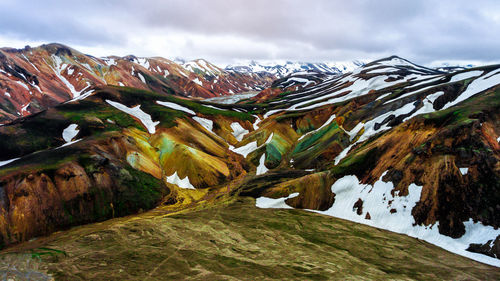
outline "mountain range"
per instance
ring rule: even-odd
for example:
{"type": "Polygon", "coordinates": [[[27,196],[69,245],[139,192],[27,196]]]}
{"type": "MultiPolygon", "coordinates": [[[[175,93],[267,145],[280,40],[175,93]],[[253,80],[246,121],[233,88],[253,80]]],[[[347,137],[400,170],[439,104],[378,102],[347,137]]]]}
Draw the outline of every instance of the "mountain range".
{"type": "Polygon", "coordinates": [[[498,279],[500,250],[500,65],[475,67],[449,72],[421,66],[396,56],[369,62],[345,73],[336,66],[290,64],[286,71],[279,66],[265,68],[251,62],[250,66],[218,68],[202,60],[179,64],[159,58],[95,58],[60,45],[45,45],[36,49],[1,50],[0,92],[5,124],[0,127],[0,244],[18,252],[51,253],[43,262],[49,272],[58,274],[63,279],[125,278],[131,271],[176,279],[191,276],[215,278],[228,275],[249,279],[247,268],[265,280],[286,276],[307,279],[329,279],[336,264],[345,279],[366,276],[375,279],[498,279]],[[257,93],[230,104],[200,99],[239,92],[260,89],[257,93]],[[134,263],[117,271],[109,269],[132,260],[141,260],[151,268],[136,268],[134,263]],[[284,244],[295,252],[276,265],[284,244]],[[86,264],[85,273],[72,270],[76,262],[86,264]],[[115,265],[111,266],[98,267],[101,260],[115,265]],[[69,257],[52,257],[69,251],[69,257]],[[26,117],[10,113],[21,110],[26,117]],[[420,239],[414,241],[395,233],[420,239]]]}
{"type": "Polygon", "coordinates": [[[365,64],[361,61],[343,62],[329,62],[321,63],[299,62],[295,62],[287,61],[283,62],[277,61],[263,61],[265,62],[249,61],[251,62],[229,65],[224,69],[231,71],[242,73],[264,73],[273,75],[275,79],[284,77],[297,72],[312,72],[332,74],[340,74],[350,72],[365,64]]]}
{"type": "Polygon", "coordinates": [[[274,80],[299,71],[312,71],[322,73],[338,74],[346,72],[361,64],[359,61],[348,64],[334,64],[292,63],[260,65],[253,61],[249,65],[229,66],[224,69],[202,59],[190,61],[174,61],[159,57],[146,58],[136,57],[132,55],[123,57],[112,56],[99,58],[84,54],[67,46],[59,44],[49,44],[34,48],[28,46],[23,49],[0,48],[0,123],[37,112],[60,103],[83,95],[93,87],[107,85],[125,86],[188,97],[204,98],[229,95],[251,91],[259,91],[269,86],[274,80]]]}

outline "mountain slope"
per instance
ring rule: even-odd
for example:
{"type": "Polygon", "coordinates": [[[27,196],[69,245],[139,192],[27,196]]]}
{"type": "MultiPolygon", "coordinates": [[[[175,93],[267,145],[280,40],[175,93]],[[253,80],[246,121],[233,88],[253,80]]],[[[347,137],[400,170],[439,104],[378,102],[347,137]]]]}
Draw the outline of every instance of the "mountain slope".
{"type": "Polygon", "coordinates": [[[341,75],[296,74],[278,81],[273,86],[280,91],[275,95],[262,95],[233,104],[216,104],[125,87],[97,87],[81,98],[15,121],[0,127],[1,164],[0,179],[4,200],[0,201],[0,234],[4,244],[17,243],[67,227],[134,213],[160,205],[168,212],[188,210],[249,196],[256,198],[257,207],[268,208],[280,207],[306,209],[423,239],[451,251],[491,265],[500,266],[498,249],[500,202],[499,194],[500,126],[499,119],[500,65],[485,66],[452,73],[446,73],[416,65],[399,57],[390,57],[367,64],[353,72],[341,75]]]}
{"type": "Polygon", "coordinates": [[[68,100],[76,98],[88,92],[92,87],[108,85],[125,86],[154,91],[160,93],[197,97],[212,97],[259,89],[273,81],[271,76],[262,74],[228,72],[213,65],[203,60],[198,60],[180,65],[172,61],[162,58],[138,58],[133,56],[96,58],[60,44],[48,44],[36,48],[14,49],[4,48],[0,50],[0,122],[4,123],[19,117],[28,115],[68,100]]]}
{"type": "MultiPolygon", "coordinates": [[[[496,268],[474,262],[448,252],[427,243],[405,236],[338,219],[297,210],[260,209],[255,207],[255,199],[241,198],[234,202],[213,204],[189,213],[170,214],[161,208],[132,217],[119,218],[100,223],[79,227],[30,242],[11,249],[9,254],[4,254],[3,259],[17,266],[18,272],[26,274],[30,267],[23,269],[19,261],[27,258],[11,252],[18,251],[41,256],[31,260],[31,274],[50,273],[58,280],[116,280],[173,279],[216,280],[233,278],[240,280],[340,280],[353,279],[384,280],[388,279],[405,280],[496,280],[500,274],[496,268]]],[[[0,262],[0,268],[13,273],[13,269],[0,262]]]]}
{"type": "Polygon", "coordinates": [[[257,73],[273,75],[276,79],[282,78],[295,73],[306,72],[312,72],[328,74],[340,74],[350,72],[365,64],[361,61],[343,62],[331,62],[321,63],[299,62],[292,62],[288,61],[284,62],[261,62],[251,61],[247,63],[229,65],[224,69],[238,73],[257,73]]]}

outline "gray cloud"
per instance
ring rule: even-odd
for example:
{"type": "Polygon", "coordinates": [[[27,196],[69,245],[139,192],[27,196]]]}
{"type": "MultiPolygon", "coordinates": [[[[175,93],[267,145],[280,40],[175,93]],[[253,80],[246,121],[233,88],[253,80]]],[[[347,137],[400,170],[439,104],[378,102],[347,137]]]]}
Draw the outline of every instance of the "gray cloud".
{"type": "Polygon", "coordinates": [[[53,0],[44,1],[30,0],[1,0],[0,5],[0,43],[21,42],[61,42],[100,55],[133,53],[144,56],[158,55],[171,58],[178,56],[190,58],[202,57],[222,63],[240,59],[278,59],[320,61],[363,59],[375,59],[386,55],[397,54],[423,64],[438,60],[471,60],[488,62],[500,60],[497,50],[500,46],[500,1],[478,0],[474,1],[452,0],[433,1],[429,0],[411,1],[387,0],[374,1],[362,0],[343,1],[339,0],[276,0],[272,1],[260,0],[145,0],[141,1],[127,0],[100,1],[96,0],[71,1],[53,0]]]}

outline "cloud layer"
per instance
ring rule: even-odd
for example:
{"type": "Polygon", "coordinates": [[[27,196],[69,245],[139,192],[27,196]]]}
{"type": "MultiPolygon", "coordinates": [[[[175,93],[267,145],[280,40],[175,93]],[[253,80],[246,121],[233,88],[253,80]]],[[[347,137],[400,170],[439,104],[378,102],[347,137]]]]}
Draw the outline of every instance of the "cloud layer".
{"type": "Polygon", "coordinates": [[[98,56],[135,54],[141,56],[184,57],[190,59],[201,57],[223,64],[246,59],[268,60],[277,59],[308,61],[338,61],[358,59],[374,59],[389,55],[396,54],[422,64],[429,64],[435,61],[464,61],[491,62],[500,60],[498,52],[500,45],[500,1],[477,0],[473,1],[451,0],[432,1],[428,0],[411,1],[385,0],[374,1],[362,0],[343,1],[339,0],[316,0],[312,1],[286,0],[162,0],[113,0],[105,1],[91,0],[73,1],[51,0],[44,1],[30,0],[0,0],[0,45],[19,47],[29,44],[59,42],[98,56]]]}

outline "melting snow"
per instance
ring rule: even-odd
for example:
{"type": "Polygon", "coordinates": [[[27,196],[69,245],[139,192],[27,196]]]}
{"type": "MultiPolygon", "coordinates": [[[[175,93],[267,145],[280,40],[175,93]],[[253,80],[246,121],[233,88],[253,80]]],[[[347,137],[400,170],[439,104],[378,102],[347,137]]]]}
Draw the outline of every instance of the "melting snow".
{"type": "Polygon", "coordinates": [[[157,101],[157,104],[159,104],[166,107],[173,109],[178,110],[185,112],[189,114],[195,115],[197,114],[193,111],[183,106],[179,105],[175,103],[169,102],[157,101]]]}
{"type": "Polygon", "coordinates": [[[138,72],[139,73],[137,73],[141,81],[145,84],[146,84],[146,81],[142,74],[138,72]]]}
{"type": "Polygon", "coordinates": [[[177,171],[175,172],[171,176],[167,176],[166,178],[167,182],[178,186],[181,188],[188,189],[195,189],[195,187],[191,184],[187,175],[186,176],[186,177],[182,179],[177,175],[177,171]]]}
{"type": "Polygon", "coordinates": [[[145,68],[149,70],[150,65],[148,59],[146,58],[137,58],[137,64],[138,64],[145,68]]]}
{"type": "Polygon", "coordinates": [[[253,141],[243,146],[236,148],[230,145],[229,148],[232,151],[243,156],[245,158],[246,158],[248,154],[258,149],[257,142],[258,141],[253,141]]]}
{"type": "Polygon", "coordinates": [[[340,153],[336,157],[334,160],[334,164],[336,165],[347,155],[350,150],[356,143],[353,143],[347,147],[340,153]]]}
{"type": "Polygon", "coordinates": [[[57,149],[67,146],[71,145],[78,142],[82,140],[83,139],[76,139],[78,140],[71,141],[64,144],[54,149],[57,149]]]}
{"type": "Polygon", "coordinates": [[[255,116],[255,120],[253,124],[254,131],[255,129],[256,131],[259,127],[258,125],[262,120],[257,116],[255,116]]]}
{"type": "Polygon", "coordinates": [[[423,106],[411,115],[402,120],[404,121],[403,122],[410,119],[415,116],[417,115],[429,113],[437,111],[433,108],[433,102],[440,96],[444,94],[445,93],[441,91],[433,94],[429,95],[425,98],[423,102],[423,106]]]}
{"type": "Polygon", "coordinates": [[[359,122],[351,131],[345,131],[349,136],[350,141],[352,141],[358,134],[360,130],[364,127],[364,123],[363,122],[359,122]]]}
{"type": "MultiPolygon", "coordinates": [[[[500,266],[500,260],[483,255],[466,251],[470,243],[484,243],[497,237],[500,233],[500,229],[495,230],[492,226],[485,226],[480,223],[475,223],[471,220],[464,222],[466,233],[461,237],[456,239],[440,234],[438,228],[439,222],[431,226],[414,225],[415,221],[411,213],[421,196],[421,187],[414,184],[408,186],[408,196],[400,196],[397,190],[392,197],[391,191],[395,188],[393,183],[381,181],[385,173],[381,177],[373,186],[360,183],[356,176],[345,176],[334,183],[331,188],[335,196],[335,202],[328,210],[324,211],[311,210],[314,212],[352,221],[421,239],[457,254],[485,263],[495,266],[500,266]],[[360,199],[363,201],[362,214],[358,215],[353,205],[360,199]],[[366,218],[368,212],[371,219],[366,218]]],[[[297,192],[285,198],[273,199],[262,197],[257,199],[256,206],[262,208],[291,208],[284,202],[287,198],[296,197],[297,192]]]]}
{"type": "Polygon", "coordinates": [[[150,115],[146,113],[140,109],[140,105],[138,105],[132,108],[130,108],[120,103],[109,100],[106,100],[107,103],[120,110],[135,117],[141,121],[142,123],[147,129],[149,133],[154,134],[156,129],[155,127],[160,123],[159,121],[153,122],[150,115]]]}
{"type": "Polygon", "coordinates": [[[265,152],[261,157],[259,161],[259,166],[258,166],[256,171],[256,175],[260,175],[266,173],[268,170],[264,163],[265,161],[265,152]]]}
{"type": "Polygon", "coordinates": [[[0,162],[0,167],[6,165],[19,159],[20,159],[19,157],[17,158],[7,160],[1,161],[0,162]]]}
{"type": "Polygon", "coordinates": [[[59,79],[63,82],[73,95],[73,98],[80,96],[81,90],[80,92],[76,90],[74,86],[61,74],[66,68],[68,64],[63,64],[61,58],[58,56],[52,55],[52,58],[54,62],[55,66],[53,67],[49,64],[47,64],[54,72],[59,79]]]}
{"type": "MultiPolygon", "coordinates": [[[[88,91],[83,94],[78,96],[67,102],[64,103],[67,103],[78,100],[82,100],[86,98],[91,95],[91,94],[95,92],[95,90],[90,90],[88,91]]],[[[88,86],[84,89],[83,88],[82,92],[86,90],[86,89],[90,87],[90,83],[89,85],[87,81],[88,86]]]]}
{"type": "Polygon", "coordinates": [[[303,78],[296,77],[292,77],[288,79],[285,83],[287,82],[291,82],[306,83],[310,82],[310,80],[303,78]]]}
{"type": "Polygon", "coordinates": [[[205,107],[213,108],[214,109],[223,111],[227,111],[228,110],[220,108],[210,105],[208,105],[204,104],[205,107]]]}
{"type": "Polygon", "coordinates": [[[259,208],[277,208],[288,209],[292,209],[292,207],[288,206],[285,202],[287,199],[296,197],[300,194],[298,193],[293,193],[289,195],[290,196],[275,199],[266,197],[260,197],[256,199],[256,206],[259,208]]]}
{"type": "Polygon", "coordinates": [[[289,195],[289,196],[281,198],[276,199],[265,197],[260,197],[256,199],[256,206],[259,208],[277,208],[288,209],[292,209],[292,207],[288,206],[285,202],[287,199],[296,197],[300,194],[298,193],[293,193],[289,195]]]}
{"type": "Polygon", "coordinates": [[[257,141],[254,141],[247,144],[243,146],[236,148],[230,145],[229,148],[232,151],[241,155],[246,158],[248,154],[252,152],[265,145],[270,143],[273,137],[274,133],[271,133],[267,140],[266,141],[262,146],[257,146],[257,141]]]}
{"type": "Polygon", "coordinates": [[[454,82],[463,80],[479,76],[483,74],[483,71],[475,70],[477,71],[470,71],[454,75],[449,82],[454,82]]]}
{"type": "Polygon", "coordinates": [[[21,113],[26,112],[24,111],[29,112],[27,109],[30,104],[29,101],[26,105],[21,108],[21,113]]]}
{"type": "Polygon", "coordinates": [[[476,79],[470,83],[465,91],[458,96],[455,100],[448,103],[442,109],[446,109],[459,103],[479,93],[497,85],[500,84],[500,70],[497,71],[487,77],[483,76],[476,79]]]}
{"type": "Polygon", "coordinates": [[[246,134],[250,132],[249,131],[245,129],[237,122],[233,122],[230,126],[231,127],[233,136],[239,141],[241,141],[246,134]]]}
{"type": "Polygon", "coordinates": [[[29,91],[29,87],[27,85],[20,81],[16,81],[16,83],[20,85],[24,88],[29,91]]]}
{"type": "Polygon", "coordinates": [[[211,132],[215,134],[213,131],[213,121],[205,118],[194,116],[196,117],[192,117],[193,119],[206,129],[211,132]]]}
{"type": "Polygon", "coordinates": [[[322,129],[324,127],[328,125],[336,118],[335,114],[332,114],[329,119],[325,122],[317,129],[309,132],[301,136],[298,140],[299,141],[305,137],[309,135],[313,134],[318,131],[322,129]]]}
{"type": "Polygon", "coordinates": [[[201,81],[197,78],[194,78],[196,79],[192,80],[193,82],[201,86],[203,86],[201,81]]]}
{"type": "Polygon", "coordinates": [[[71,142],[74,137],[78,134],[79,130],[77,130],[78,125],[76,124],[72,124],[70,125],[64,129],[62,135],[63,138],[66,142],[67,143],[71,142]]]}
{"type": "Polygon", "coordinates": [[[318,96],[312,99],[308,98],[292,106],[288,110],[304,110],[316,108],[324,105],[337,103],[368,94],[372,90],[378,90],[407,81],[414,76],[408,76],[403,80],[397,80],[390,82],[384,81],[390,76],[382,75],[380,76],[376,76],[367,80],[360,78],[351,77],[346,77],[338,81],[338,85],[350,82],[354,82],[349,86],[341,89],[335,90],[326,89],[327,94],[318,96]],[[335,96],[345,92],[350,92],[343,96],[337,97],[335,96]],[[305,105],[312,103],[312,105],[307,106],[305,105]],[[354,78],[354,80],[349,80],[354,78]]]}
{"type": "Polygon", "coordinates": [[[39,72],[41,71],[26,57],[23,53],[22,55],[26,60],[29,64],[30,63],[33,68],[39,72]]]}

